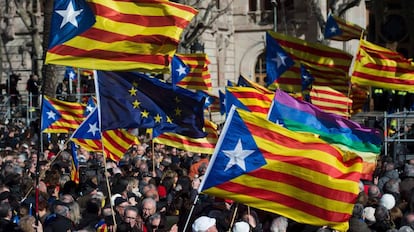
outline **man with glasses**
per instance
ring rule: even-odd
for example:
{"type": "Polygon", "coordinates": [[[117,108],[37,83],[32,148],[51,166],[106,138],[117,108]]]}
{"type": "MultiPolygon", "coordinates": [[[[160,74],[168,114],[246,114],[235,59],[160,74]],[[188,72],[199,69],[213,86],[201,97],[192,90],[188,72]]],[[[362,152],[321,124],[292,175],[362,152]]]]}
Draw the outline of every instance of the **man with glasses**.
{"type": "Polygon", "coordinates": [[[141,218],[138,213],[138,209],[136,207],[132,206],[129,206],[125,208],[124,212],[124,216],[123,223],[125,225],[120,225],[120,227],[121,227],[125,226],[127,231],[136,232],[141,232],[142,230],[142,222],[141,218]]]}

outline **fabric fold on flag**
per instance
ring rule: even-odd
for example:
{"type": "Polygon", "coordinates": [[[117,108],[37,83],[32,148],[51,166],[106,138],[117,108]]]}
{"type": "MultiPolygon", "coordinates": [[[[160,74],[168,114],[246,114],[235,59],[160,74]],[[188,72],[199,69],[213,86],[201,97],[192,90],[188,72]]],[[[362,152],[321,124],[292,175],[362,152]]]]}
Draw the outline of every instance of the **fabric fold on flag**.
{"type": "Polygon", "coordinates": [[[360,40],[360,44],[358,52],[356,56],[353,73],[352,72],[351,82],[363,86],[368,86],[380,88],[393,89],[412,92],[414,85],[414,62],[404,57],[400,54],[389,49],[376,45],[365,40],[360,40]]]}
{"type": "Polygon", "coordinates": [[[131,72],[119,72],[97,71],[97,76],[95,79],[97,90],[97,97],[100,105],[101,125],[103,131],[122,128],[126,129],[143,128],[154,128],[154,136],[167,132],[172,132],[195,138],[200,138],[206,136],[203,131],[204,123],[204,108],[205,98],[191,91],[178,87],[174,88],[170,85],[155,78],[151,78],[141,73],[131,72]]]}
{"type": "Polygon", "coordinates": [[[99,110],[95,109],[71,136],[71,141],[82,147],[87,151],[102,152],[109,159],[115,161],[119,161],[128,150],[133,144],[139,144],[138,138],[134,135],[125,129],[118,129],[103,131],[101,133],[101,129],[98,117],[98,111],[99,110]]]}
{"type": "Polygon", "coordinates": [[[233,107],[229,113],[215,150],[203,180],[198,191],[207,194],[240,202],[249,206],[281,215],[298,222],[318,226],[326,226],[341,231],[346,231],[348,227],[348,221],[352,213],[353,207],[359,191],[358,185],[362,167],[361,158],[351,153],[342,153],[339,149],[316,137],[294,132],[244,110],[233,107]]]}
{"type": "Polygon", "coordinates": [[[46,133],[67,133],[74,130],[84,121],[85,117],[83,114],[85,110],[85,105],[81,103],[75,102],[62,101],[57,99],[46,96],[44,96],[42,100],[41,132],[46,133]]]}
{"type": "Polygon", "coordinates": [[[328,39],[340,41],[348,41],[354,39],[360,39],[363,34],[364,30],[364,28],[360,27],[360,26],[353,23],[347,21],[337,16],[335,16],[331,14],[329,14],[326,22],[324,34],[325,39],[328,39]]]}
{"type": "Polygon", "coordinates": [[[160,135],[153,139],[153,142],[166,145],[177,148],[182,150],[196,153],[213,154],[218,138],[217,125],[211,121],[206,119],[204,126],[207,136],[203,138],[191,138],[174,133],[164,133],[160,135]]]}
{"type": "Polygon", "coordinates": [[[211,91],[212,89],[211,76],[208,68],[208,64],[210,64],[207,54],[203,53],[195,53],[191,54],[175,54],[182,62],[188,66],[190,70],[186,76],[182,80],[177,83],[177,85],[187,89],[202,90],[211,91]]]}
{"type": "Polygon", "coordinates": [[[125,70],[148,72],[169,72],[170,60],[176,51],[180,37],[183,31],[198,12],[192,7],[164,0],[117,1],[107,0],[60,0],[55,0],[53,11],[50,36],[50,43],[47,51],[45,63],[50,64],[64,65],[97,70],[112,70],[116,71],[125,70]]]}

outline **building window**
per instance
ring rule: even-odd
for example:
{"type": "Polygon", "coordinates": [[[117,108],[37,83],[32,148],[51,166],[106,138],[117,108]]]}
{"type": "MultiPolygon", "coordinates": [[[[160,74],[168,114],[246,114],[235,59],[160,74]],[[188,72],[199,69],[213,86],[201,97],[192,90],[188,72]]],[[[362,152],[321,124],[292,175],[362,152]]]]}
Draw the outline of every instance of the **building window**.
{"type": "Polygon", "coordinates": [[[262,53],[262,54],[258,56],[255,67],[255,72],[254,77],[255,75],[254,81],[255,79],[257,83],[261,85],[265,85],[266,71],[266,58],[265,53],[262,53]]]}
{"type": "Polygon", "coordinates": [[[257,0],[249,0],[249,11],[257,11],[257,0]]]}

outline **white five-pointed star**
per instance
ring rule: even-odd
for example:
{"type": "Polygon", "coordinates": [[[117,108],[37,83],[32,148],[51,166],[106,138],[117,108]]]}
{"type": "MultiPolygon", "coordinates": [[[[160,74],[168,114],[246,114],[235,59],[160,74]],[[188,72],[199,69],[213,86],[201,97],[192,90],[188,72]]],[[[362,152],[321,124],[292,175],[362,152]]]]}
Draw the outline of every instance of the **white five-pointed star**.
{"type": "Polygon", "coordinates": [[[278,69],[281,65],[286,66],[286,62],[285,61],[287,58],[288,57],[283,54],[278,52],[276,57],[272,59],[273,61],[277,63],[277,67],[278,69]]]}
{"type": "Polygon", "coordinates": [[[234,150],[223,150],[223,153],[230,159],[226,166],[224,171],[226,171],[230,168],[235,165],[237,165],[246,172],[245,158],[250,155],[255,151],[253,150],[243,150],[241,139],[239,139],[237,144],[234,150]]]}
{"type": "Polygon", "coordinates": [[[310,77],[306,75],[303,75],[302,78],[306,81],[310,80],[310,77]]]}
{"type": "Polygon", "coordinates": [[[95,134],[98,130],[99,132],[99,128],[97,128],[97,123],[93,123],[95,124],[89,124],[89,130],[86,132],[90,133],[89,132],[93,134],[94,137],[95,135],[95,134]]]}
{"type": "Polygon", "coordinates": [[[72,80],[74,80],[75,76],[75,73],[72,71],[70,71],[69,74],[69,78],[72,80]]]}
{"type": "Polygon", "coordinates": [[[338,29],[334,26],[330,28],[330,32],[333,33],[335,33],[337,30],[338,29]]]}
{"type": "Polygon", "coordinates": [[[56,113],[52,111],[49,111],[48,113],[47,111],[48,119],[52,119],[55,120],[56,113]]]}
{"type": "Polygon", "coordinates": [[[87,112],[91,112],[96,108],[94,107],[90,104],[88,104],[86,108],[87,112]]]}
{"type": "Polygon", "coordinates": [[[210,104],[211,103],[210,100],[211,100],[210,97],[206,97],[205,102],[205,104],[210,104]]]}
{"type": "Polygon", "coordinates": [[[175,70],[177,71],[179,76],[186,74],[186,70],[184,66],[180,65],[180,67],[175,70]]]}
{"type": "Polygon", "coordinates": [[[75,11],[71,0],[70,2],[65,10],[56,10],[56,14],[57,13],[63,17],[62,24],[61,22],[60,28],[63,28],[67,23],[71,23],[73,26],[78,27],[78,23],[76,19],[76,17],[84,10],[82,9],[75,11]]]}

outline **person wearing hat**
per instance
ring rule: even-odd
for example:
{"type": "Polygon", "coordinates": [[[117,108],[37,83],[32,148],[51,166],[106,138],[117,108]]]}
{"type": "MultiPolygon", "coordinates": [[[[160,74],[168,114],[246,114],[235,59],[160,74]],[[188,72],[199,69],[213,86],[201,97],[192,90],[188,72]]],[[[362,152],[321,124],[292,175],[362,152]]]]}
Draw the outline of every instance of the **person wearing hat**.
{"type": "Polygon", "coordinates": [[[121,197],[117,197],[114,202],[115,204],[115,210],[116,216],[115,214],[115,219],[117,223],[118,224],[122,222],[124,218],[123,217],[125,213],[125,208],[129,206],[130,206],[128,201],[125,198],[121,197]]]}
{"type": "Polygon", "coordinates": [[[75,230],[74,224],[73,223],[70,219],[70,211],[69,206],[65,203],[61,201],[58,200],[54,202],[53,209],[53,214],[49,215],[46,219],[44,225],[44,232],[56,232],[67,231],[71,231],[75,230]]]}
{"type": "Polygon", "coordinates": [[[192,227],[192,232],[218,232],[216,225],[216,219],[205,216],[200,216],[202,217],[199,217],[193,222],[192,227]]]}
{"type": "Polygon", "coordinates": [[[234,224],[232,228],[232,232],[249,232],[251,231],[250,226],[247,222],[241,221],[239,221],[234,224]]]}

